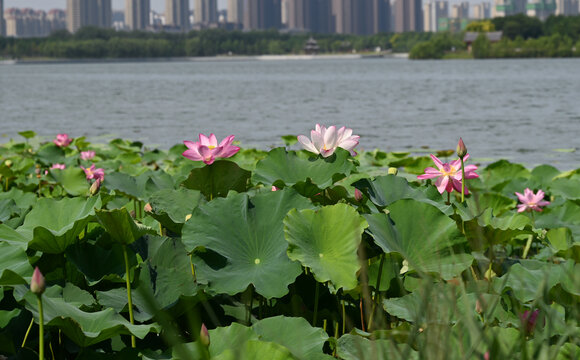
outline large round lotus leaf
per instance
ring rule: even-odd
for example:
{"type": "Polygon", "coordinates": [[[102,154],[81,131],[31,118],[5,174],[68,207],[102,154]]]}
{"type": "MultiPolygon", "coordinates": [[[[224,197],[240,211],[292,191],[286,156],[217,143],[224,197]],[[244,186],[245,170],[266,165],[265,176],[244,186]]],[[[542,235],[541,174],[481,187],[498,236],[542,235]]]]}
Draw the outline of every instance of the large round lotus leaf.
{"type": "Polygon", "coordinates": [[[87,199],[83,198],[64,198],[60,200],[56,200],[51,198],[41,198],[26,217],[23,225],[16,230],[30,240],[29,247],[43,252],[56,254],[64,252],[68,246],[78,241],[78,236],[95,213],[95,208],[99,208],[101,205],[100,197],[92,197],[87,199]]]}
{"type": "Polygon", "coordinates": [[[316,211],[312,210],[292,210],[284,220],[284,227],[286,239],[290,245],[288,249],[288,255],[291,259],[300,261],[306,267],[310,267],[318,282],[332,281],[337,288],[352,289],[358,285],[357,272],[360,268],[357,252],[363,231],[367,226],[367,222],[357,213],[355,209],[345,204],[338,204],[331,206],[324,207],[316,211]]]}
{"type": "Polygon", "coordinates": [[[375,241],[386,253],[396,252],[402,255],[408,262],[409,269],[427,272],[436,272],[446,279],[452,278],[470,266],[473,260],[472,256],[468,254],[451,254],[449,247],[465,239],[458,230],[456,223],[435,207],[428,204],[413,200],[400,200],[388,206],[389,214],[379,213],[365,216],[369,224],[369,230],[375,241]]]}
{"type": "Polygon", "coordinates": [[[559,196],[565,199],[576,200],[580,199],[580,180],[572,179],[557,179],[552,182],[548,183],[549,191],[555,196],[559,196]]]}
{"type": "Polygon", "coordinates": [[[320,328],[315,328],[310,325],[307,320],[301,317],[294,318],[290,317],[278,316],[265,319],[258,322],[252,326],[253,330],[259,335],[260,340],[273,342],[287,347],[297,359],[308,360],[332,358],[328,355],[323,354],[323,345],[329,337],[324,330],[320,328]]]}
{"type": "Polygon", "coordinates": [[[142,225],[137,225],[128,212],[126,208],[120,208],[122,209],[104,210],[97,210],[95,214],[99,222],[105,229],[110,236],[116,241],[122,244],[127,245],[132,243],[138,239],[146,233],[155,233],[142,225]]]}
{"type": "Polygon", "coordinates": [[[349,334],[345,334],[338,339],[337,344],[337,354],[341,359],[348,360],[384,359],[396,360],[419,359],[418,353],[406,345],[397,345],[394,341],[381,339],[377,340],[370,340],[361,336],[349,334]]]}
{"type": "Polygon", "coordinates": [[[180,188],[176,190],[170,188],[157,191],[150,197],[149,202],[152,207],[151,216],[161,223],[165,227],[176,233],[180,233],[182,227],[186,220],[186,216],[192,213],[194,208],[202,201],[202,197],[199,191],[180,188]]]}
{"type": "Polygon", "coordinates": [[[444,204],[441,196],[434,187],[428,188],[414,188],[409,185],[407,180],[399,176],[391,175],[377,177],[375,180],[363,179],[352,185],[368,193],[370,200],[375,204],[381,207],[385,207],[400,199],[414,199],[434,206],[448,215],[454,214],[451,206],[444,204]]]}
{"type": "Polygon", "coordinates": [[[141,174],[138,176],[132,176],[128,174],[119,172],[111,172],[106,174],[103,184],[106,188],[125,194],[131,198],[142,199],[146,197],[145,189],[147,181],[150,178],[145,174],[141,174]]]}
{"type": "Polygon", "coordinates": [[[279,181],[289,186],[309,180],[320,188],[326,188],[350,173],[354,170],[354,165],[349,159],[350,153],[343,149],[337,149],[334,154],[327,158],[315,157],[311,154],[304,152],[287,151],[283,148],[277,148],[270,151],[267,157],[259,162],[256,166],[253,178],[254,183],[262,183],[269,186],[279,181]]]}
{"type": "MultiPolygon", "coordinates": [[[[91,312],[86,312],[81,310],[74,304],[67,302],[65,298],[47,290],[42,298],[43,304],[45,326],[53,327],[58,327],[65,335],[79,346],[86,347],[120,335],[127,335],[131,334],[141,339],[151,332],[157,334],[160,330],[157,325],[153,324],[147,325],[133,325],[120,315],[110,308],[101,311],[91,312]]],[[[31,312],[36,322],[38,322],[38,307],[37,296],[31,292],[24,286],[20,286],[15,289],[15,298],[19,301],[23,299],[27,310],[31,312]]]]}
{"type": "Polygon", "coordinates": [[[0,285],[10,285],[25,284],[29,283],[24,279],[28,279],[32,276],[33,270],[30,264],[26,253],[22,247],[14,246],[7,242],[0,241],[0,285]]]}
{"type": "Polygon", "coordinates": [[[213,360],[254,360],[258,359],[279,360],[297,360],[288,349],[276,343],[259,341],[255,340],[250,340],[237,349],[229,349],[223,352],[219,355],[211,358],[213,360]]]}
{"type": "MultiPolygon", "coordinates": [[[[122,245],[119,243],[113,243],[110,247],[106,248],[90,242],[84,242],[68,247],[66,251],[67,260],[74,264],[77,268],[85,277],[88,284],[92,286],[103,280],[107,280],[113,282],[120,282],[124,283],[125,267],[122,245]]],[[[131,268],[137,264],[135,257],[130,255],[129,258],[131,268]]]]}
{"type": "Polygon", "coordinates": [[[65,153],[63,148],[57,146],[52,142],[41,146],[38,150],[36,155],[38,159],[48,166],[58,163],[65,163],[65,153]]]}
{"type": "Polygon", "coordinates": [[[13,246],[18,247],[24,250],[26,250],[28,246],[28,238],[12,228],[4,224],[0,224],[0,241],[5,242],[13,246]]]}
{"type": "Polygon", "coordinates": [[[196,168],[191,171],[189,177],[181,184],[186,188],[194,190],[198,190],[209,200],[218,197],[226,197],[229,191],[233,190],[240,193],[246,191],[251,173],[239,167],[236,163],[225,160],[219,160],[210,165],[205,166],[201,168],[196,168]]]}
{"type": "Polygon", "coordinates": [[[523,165],[511,163],[506,160],[500,160],[489,165],[484,169],[478,172],[486,187],[490,189],[501,190],[507,183],[516,178],[529,178],[532,174],[523,165]]]}
{"type": "Polygon", "coordinates": [[[81,168],[74,167],[70,167],[63,170],[58,169],[54,169],[50,170],[52,176],[65,190],[69,194],[74,196],[81,195],[86,195],[89,191],[91,185],[87,182],[86,175],[81,168]]]}
{"type": "Polygon", "coordinates": [[[200,247],[211,250],[227,260],[225,266],[217,271],[205,266],[198,267],[198,271],[208,271],[199,275],[207,278],[213,291],[234,295],[246,289],[252,283],[258,293],[268,298],[284,296],[288,291],[287,287],[302,272],[299,264],[291,261],[286,254],[287,244],[284,238],[282,221],[290,209],[302,209],[312,207],[311,203],[291,189],[280,191],[262,193],[251,198],[246,194],[230,193],[227,198],[219,198],[196,208],[190,220],[184,224],[182,239],[188,252],[200,247]]]}

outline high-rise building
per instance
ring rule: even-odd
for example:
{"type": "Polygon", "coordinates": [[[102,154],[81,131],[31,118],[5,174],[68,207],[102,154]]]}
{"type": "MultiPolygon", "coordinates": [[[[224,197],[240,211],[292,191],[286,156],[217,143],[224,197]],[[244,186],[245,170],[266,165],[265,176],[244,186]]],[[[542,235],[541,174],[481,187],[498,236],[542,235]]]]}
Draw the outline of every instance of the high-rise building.
{"type": "Polygon", "coordinates": [[[283,4],[285,12],[286,24],[287,28],[292,29],[305,30],[309,29],[311,22],[310,18],[311,14],[308,2],[307,0],[285,0],[283,4]]]}
{"type": "Polygon", "coordinates": [[[271,29],[277,29],[281,28],[281,0],[244,0],[244,7],[243,26],[244,30],[271,29]]]}
{"type": "Polygon", "coordinates": [[[332,10],[331,21],[336,33],[366,35],[390,31],[391,28],[390,23],[390,4],[388,0],[332,0],[332,10]]]}
{"type": "Polygon", "coordinates": [[[488,2],[484,2],[482,3],[473,5],[473,16],[471,16],[475,19],[489,19],[491,16],[491,4],[488,2]]]}
{"type": "Polygon", "coordinates": [[[514,15],[521,13],[525,15],[526,11],[527,0],[494,0],[494,6],[492,12],[492,17],[502,17],[514,15]]]}
{"type": "Polygon", "coordinates": [[[227,22],[235,24],[243,24],[244,9],[244,5],[243,0],[228,0],[227,7],[227,22]]]}
{"type": "Polygon", "coordinates": [[[332,24],[335,33],[342,34],[351,34],[355,32],[354,30],[353,11],[353,1],[357,0],[332,0],[331,8],[332,14],[332,24]]]}
{"type": "Polygon", "coordinates": [[[203,24],[207,25],[208,24],[217,23],[218,19],[217,0],[195,0],[194,5],[194,13],[195,23],[203,24]]]}
{"type": "Polygon", "coordinates": [[[449,15],[449,5],[448,1],[433,1],[424,5],[424,31],[436,32],[440,30],[439,27],[439,23],[440,19],[447,18],[449,15]]]}
{"type": "Polygon", "coordinates": [[[422,1],[420,0],[395,0],[394,10],[395,32],[407,32],[412,31],[419,32],[423,31],[423,18],[421,5],[422,1]]]}
{"type": "Polygon", "coordinates": [[[165,20],[165,24],[174,28],[178,29],[183,32],[189,31],[190,27],[189,14],[189,0],[166,0],[165,20]]]}
{"type": "Polygon", "coordinates": [[[5,18],[7,26],[6,29],[6,36],[17,37],[43,37],[47,36],[53,31],[66,28],[65,17],[64,11],[60,10],[51,10],[48,14],[44,11],[27,8],[22,9],[10,8],[3,14],[5,18]]]}
{"type": "Polygon", "coordinates": [[[142,30],[147,28],[150,24],[150,0],[126,0],[125,11],[125,18],[124,20],[126,28],[133,30],[142,30]]]}
{"type": "Polygon", "coordinates": [[[112,25],[112,17],[111,0],[67,0],[67,29],[72,33],[85,26],[93,26],[105,28],[110,28],[112,25]]]}
{"type": "Polygon", "coordinates": [[[4,10],[3,1],[5,0],[0,0],[0,36],[6,36],[6,27],[4,17],[4,10]]]}
{"type": "Polygon", "coordinates": [[[317,33],[330,33],[334,32],[332,25],[331,16],[331,0],[310,0],[308,2],[310,6],[310,23],[309,28],[312,32],[317,33]]]}
{"type": "Polygon", "coordinates": [[[577,0],[556,0],[556,10],[555,14],[558,15],[574,16],[579,14],[579,1],[577,0]]]}
{"type": "Polygon", "coordinates": [[[453,5],[451,11],[451,18],[464,19],[470,18],[469,17],[469,2],[461,2],[461,3],[453,5]]]}
{"type": "Polygon", "coordinates": [[[546,20],[550,15],[554,15],[556,11],[556,4],[555,0],[529,0],[526,6],[526,15],[530,17],[536,17],[542,21],[546,20]]]}

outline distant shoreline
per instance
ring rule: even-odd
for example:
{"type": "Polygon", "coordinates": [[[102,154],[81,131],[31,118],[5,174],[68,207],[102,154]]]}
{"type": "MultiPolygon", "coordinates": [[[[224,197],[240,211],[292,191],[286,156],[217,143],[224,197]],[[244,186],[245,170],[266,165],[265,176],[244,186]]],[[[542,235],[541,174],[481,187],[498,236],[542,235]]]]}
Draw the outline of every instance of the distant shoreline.
{"type": "Polygon", "coordinates": [[[36,59],[32,58],[7,60],[0,60],[0,65],[24,65],[47,64],[72,64],[95,63],[123,63],[146,62],[204,62],[227,61],[292,61],[315,60],[344,60],[367,59],[383,58],[388,59],[408,59],[408,53],[379,53],[375,54],[344,54],[300,55],[268,55],[246,56],[229,55],[201,57],[165,57],[143,58],[103,58],[75,59],[36,59]]]}

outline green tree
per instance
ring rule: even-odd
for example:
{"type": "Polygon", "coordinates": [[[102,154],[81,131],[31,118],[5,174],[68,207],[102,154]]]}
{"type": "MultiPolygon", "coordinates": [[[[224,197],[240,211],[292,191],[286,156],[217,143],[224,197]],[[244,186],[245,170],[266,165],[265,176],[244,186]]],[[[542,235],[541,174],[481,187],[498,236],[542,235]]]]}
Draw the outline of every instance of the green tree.
{"type": "Polygon", "coordinates": [[[491,46],[490,42],[486,34],[481,33],[472,44],[472,52],[473,56],[477,59],[488,58],[490,54],[490,50],[491,46]]]}

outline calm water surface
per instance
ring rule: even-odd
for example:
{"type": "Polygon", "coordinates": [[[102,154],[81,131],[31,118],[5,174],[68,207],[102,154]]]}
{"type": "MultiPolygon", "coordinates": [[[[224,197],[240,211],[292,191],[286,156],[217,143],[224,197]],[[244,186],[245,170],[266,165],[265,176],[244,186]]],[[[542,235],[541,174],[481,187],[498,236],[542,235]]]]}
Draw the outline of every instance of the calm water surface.
{"type": "Polygon", "coordinates": [[[98,63],[92,64],[0,65],[0,134],[5,136],[0,141],[19,137],[16,132],[31,129],[50,138],[60,131],[102,142],[114,136],[144,141],[146,145],[166,148],[184,140],[195,140],[199,132],[214,132],[220,138],[233,133],[243,146],[254,146],[265,149],[282,145],[280,136],[288,134],[308,134],[315,123],[345,125],[361,136],[360,149],[380,148],[388,151],[414,149],[424,146],[434,149],[452,149],[461,135],[475,160],[507,158],[530,166],[541,163],[550,163],[563,170],[580,167],[580,59],[491,60],[483,61],[412,61],[404,59],[322,60],[98,63]],[[577,148],[575,152],[554,151],[577,148]]]}

